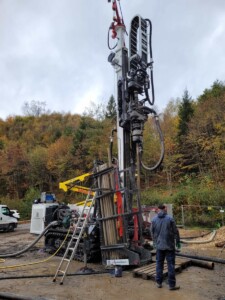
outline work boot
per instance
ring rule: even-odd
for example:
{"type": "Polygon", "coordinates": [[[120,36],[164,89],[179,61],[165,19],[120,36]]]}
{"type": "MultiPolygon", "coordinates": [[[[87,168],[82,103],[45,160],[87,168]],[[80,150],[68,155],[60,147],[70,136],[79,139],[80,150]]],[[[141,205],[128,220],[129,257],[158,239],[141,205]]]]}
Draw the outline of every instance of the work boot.
{"type": "Polygon", "coordinates": [[[180,286],[176,286],[172,287],[169,287],[169,290],[176,290],[180,289],[180,286]]]}
{"type": "Polygon", "coordinates": [[[162,288],[162,284],[161,283],[157,283],[156,285],[158,288],[162,288]]]}

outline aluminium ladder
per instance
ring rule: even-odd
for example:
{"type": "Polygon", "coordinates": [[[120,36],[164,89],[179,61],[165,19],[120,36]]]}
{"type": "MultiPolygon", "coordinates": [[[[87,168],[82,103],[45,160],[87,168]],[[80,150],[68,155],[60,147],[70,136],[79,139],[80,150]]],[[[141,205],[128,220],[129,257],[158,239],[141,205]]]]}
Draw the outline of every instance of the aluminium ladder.
{"type": "Polygon", "coordinates": [[[90,213],[94,203],[94,201],[96,197],[96,193],[95,192],[93,197],[91,191],[89,191],[89,192],[86,199],[81,213],[76,224],[76,226],[71,237],[71,239],[68,244],[67,248],[59,265],[55,275],[53,279],[53,282],[55,282],[60,272],[62,275],[62,277],[60,282],[61,286],[65,277],[67,273],[71,260],[73,260],[75,254],[79,245],[79,243],[82,237],[85,227],[90,216],[90,213]],[[88,213],[84,217],[85,212],[88,208],[88,213]],[[89,207],[88,203],[90,203],[89,207]]]}

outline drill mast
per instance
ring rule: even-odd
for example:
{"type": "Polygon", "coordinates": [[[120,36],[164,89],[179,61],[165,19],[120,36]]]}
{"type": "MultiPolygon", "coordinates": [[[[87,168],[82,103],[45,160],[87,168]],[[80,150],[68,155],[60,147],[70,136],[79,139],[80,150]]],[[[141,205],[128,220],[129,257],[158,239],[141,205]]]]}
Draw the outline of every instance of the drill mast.
{"type": "MultiPolygon", "coordinates": [[[[151,41],[152,27],[150,19],[144,19],[138,15],[133,18],[130,25],[129,42],[129,49],[127,49],[125,42],[126,29],[121,12],[119,12],[119,0],[112,0],[112,8],[114,13],[113,20],[109,29],[112,34],[112,39],[116,39],[117,43],[115,47],[115,51],[110,53],[108,60],[114,68],[117,75],[117,128],[118,150],[118,162],[119,170],[121,171],[131,168],[134,177],[136,172],[140,173],[140,167],[150,171],[155,170],[162,162],[164,154],[164,146],[162,133],[159,124],[158,116],[152,107],[154,103],[153,65],[151,41]],[[144,125],[151,113],[154,116],[157,130],[159,134],[161,145],[161,154],[158,162],[152,167],[145,166],[141,158],[143,150],[143,135],[144,125]],[[151,100],[148,92],[151,87],[151,100]]],[[[122,171],[121,175],[124,187],[127,187],[126,175],[122,171]]]]}

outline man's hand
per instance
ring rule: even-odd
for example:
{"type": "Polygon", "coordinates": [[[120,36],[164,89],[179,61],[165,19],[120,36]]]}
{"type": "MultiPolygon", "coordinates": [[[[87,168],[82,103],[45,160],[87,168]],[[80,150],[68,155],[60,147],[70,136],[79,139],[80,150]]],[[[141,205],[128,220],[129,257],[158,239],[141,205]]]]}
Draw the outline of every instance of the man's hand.
{"type": "Polygon", "coordinates": [[[176,243],[176,247],[179,251],[181,249],[181,245],[180,241],[176,243]]]}

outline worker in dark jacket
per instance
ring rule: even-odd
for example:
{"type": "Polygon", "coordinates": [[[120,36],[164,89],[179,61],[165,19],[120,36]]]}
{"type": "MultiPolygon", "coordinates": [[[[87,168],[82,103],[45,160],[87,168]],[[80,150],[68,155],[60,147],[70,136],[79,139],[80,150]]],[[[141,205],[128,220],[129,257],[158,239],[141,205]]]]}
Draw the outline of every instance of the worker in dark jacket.
{"type": "Polygon", "coordinates": [[[179,232],[176,226],[176,224],[173,218],[167,214],[165,205],[159,205],[158,208],[159,210],[157,216],[153,218],[151,226],[151,233],[153,241],[153,245],[155,246],[156,250],[156,279],[157,287],[160,288],[162,287],[163,275],[164,262],[166,258],[168,269],[168,282],[170,290],[176,290],[180,288],[179,286],[176,286],[175,269],[175,249],[176,249],[175,245],[180,249],[180,241],[179,232]]]}

